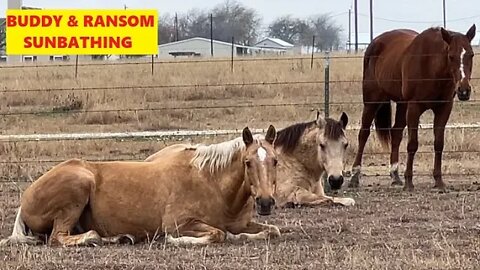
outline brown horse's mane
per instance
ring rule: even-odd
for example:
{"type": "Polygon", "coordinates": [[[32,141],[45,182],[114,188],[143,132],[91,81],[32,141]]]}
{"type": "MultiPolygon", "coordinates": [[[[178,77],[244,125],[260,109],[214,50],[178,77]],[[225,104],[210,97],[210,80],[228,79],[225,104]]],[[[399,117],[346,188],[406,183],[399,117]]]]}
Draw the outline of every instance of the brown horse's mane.
{"type": "MultiPolygon", "coordinates": [[[[300,140],[306,129],[308,129],[316,125],[316,121],[311,121],[309,122],[304,122],[295,124],[285,128],[277,132],[277,136],[275,140],[275,147],[281,146],[284,152],[291,153],[297,147],[300,140]]],[[[334,120],[330,118],[325,118],[326,123],[324,127],[324,136],[329,139],[336,140],[343,136],[345,136],[342,124],[341,122],[334,120]]]]}

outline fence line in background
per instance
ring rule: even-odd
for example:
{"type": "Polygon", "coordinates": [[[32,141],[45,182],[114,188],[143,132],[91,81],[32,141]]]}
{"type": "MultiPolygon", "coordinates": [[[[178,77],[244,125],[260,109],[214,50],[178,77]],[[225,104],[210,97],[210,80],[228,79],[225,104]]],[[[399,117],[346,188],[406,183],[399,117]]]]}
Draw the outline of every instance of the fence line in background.
{"type": "MultiPolygon", "coordinates": [[[[0,93],[9,94],[7,93],[30,92],[43,92],[66,91],[86,91],[109,90],[143,89],[151,89],[174,88],[188,88],[211,87],[219,87],[242,86],[258,86],[281,85],[306,84],[347,83],[362,83],[364,80],[317,80],[313,81],[291,81],[269,82],[246,82],[232,83],[210,84],[203,83],[197,84],[186,84],[164,85],[140,85],[118,86],[90,87],[67,87],[46,89],[44,88],[22,89],[6,90],[1,90],[0,93]]],[[[449,78],[441,79],[435,78],[429,79],[412,79],[407,81],[443,81],[452,80],[449,78]]],[[[383,80],[383,82],[400,82],[403,80],[399,79],[397,80],[383,80]]],[[[480,80],[480,77],[473,77],[469,80],[480,80]]]]}
{"type": "MultiPolygon", "coordinates": [[[[189,60],[165,60],[155,61],[155,58],[151,60],[146,58],[142,61],[134,62],[124,62],[116,60],[89,60],[92,61],[96,61],[98,62],[63,64],[40,64],[18,65],[0,65],[0,69],[34,68],[63,67],[101,66],[143,65],[160,64],[184,64],[193,63],[191,64],[200,63],[224,63],[231,64],[233,58],[235,62],[257,62],[280,61],[305,60],[313,61],[314,60],[325,60],[327,56],[317,56],[312,58],[311,56],[287,57],[262,57],[248,56],[246,57],[234,57],[217,59],[211,58],[207,59],[189,60]]],[[[332,60],[339,59],[363,59],[365,55],[361,54],[355,55],[334,55],[328,57],[332,60]]],[[[445,54],[416,54],[412,57],[422,57],[435,56],[437,55],[442,56],[445,54]]],[[[383,58],[383,56],[370,56],[370,58],[383,58]]],[[[480,55],[477,51],[474,55],[480,55]]],[[[324,54],[324,52],[316,54],[324,54]]],[[[313,68],[312,64],[311,68],[313,68]]]]}
{"type": "MultiPolygon", "coordinates": [[[[156,138],[160,140],[165,138],[170,139],[176,137],[214,136],[235,135],[240,135],[243,130],[235,129],[226,129],[224,130],[185,130],[149,131],[125,132],[87,133],[64,133],[42,134],[22,134],[0,135],[0,142],[11,142],[34,141],[51,141],[74,140],[86,140],[109,139],[115,139],[156,138]]],[[[480,128],[480,123],[474,124],[459,123],[457,124],[451,124],[444,127],[447,129],[476,129],[480,128]]],[[[420,124],[419,129],[434,129],[433,124],[420,124]]],[[[250,129],[254,133],[266,133],[266,129],[250,129]]],[[[360,130],[360,126],[347,126],[347,130],[360,130]]],[[[372,126],[371,130],[376,130],[372,126]]]]}

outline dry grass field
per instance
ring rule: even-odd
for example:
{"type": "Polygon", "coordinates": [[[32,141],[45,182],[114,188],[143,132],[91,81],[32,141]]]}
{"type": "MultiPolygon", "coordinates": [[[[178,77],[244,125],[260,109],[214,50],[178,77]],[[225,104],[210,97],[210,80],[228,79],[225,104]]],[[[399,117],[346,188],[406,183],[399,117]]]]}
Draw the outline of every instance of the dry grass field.
{"type": "MultiPolygon", "coordinates": [[[[389,186],[388,158],[374,136],[370,137],[364,160],[365,177],[362,189],[341,191],[356,199],[357,205],[351,208],[326,208],[277,209],[275,215],[262,220],[279,225],[284,234],[283,238],[265,242],[235,244],[229,243],[207,247],[174,247],[157,242],[127,246],[92,248],[0,247],[0,269],[258,269],[480,269],[480,186],[479,173],[480,129],[453,129],[447,131],[444,164],[445,179],[449,185],[448,193],[439,193],[429,188],[433,182],[430,176],[433,163],[433,130],[420,130],[420,151],[415,162],[416,191],[410,194],[389,186]]],[[[199,129],[219,129],[266,128],[270,123],[279,128],[295,123],[315,119],[312,109],[323,108],[324,60],[317,55],[312,70],[309,59],[256,59],[236,61],[232,72],[228,61],[207,62],[155,63],[153,77],[150,64],[81,65],[76,80],[73,66],[57,66],[22,68],[0,68],[0,134],[20,134],[74,132],[94,132],[199,129]]],[[[109,140],[26,142],[0,142],[0,238],[10,234],[21,191],[55,163],[47,160],[63,160],[68,158],[140,160],[165,146],[181,140],[210,143],[230,139],[231,136],[180,138],[165,140],[109,140]]],[[[333,55],[330,73],[330,114],[337,118],[343,110],[349,115],[351,125],[359,125],[361,110],[361,56],[333,55]]],[[[449,123],[479,123],[480,102],[456,103],[449,123]]],[[[480,101],[480,62],[476,59],[472,83],[474,88],[472,99],[480,101]]],[[[357,131],[351,130],[348,134],[350,144],[345,169],[350,169],[356,147],[357,131]]],[[[422,123],[431,123],[431,113],[422,116],[422,123]]],[[[402,171],[407,157],[403,153],[401,157],[402,171]]],[[[405,140],[401,148],[405,152],[405,140]]]]}

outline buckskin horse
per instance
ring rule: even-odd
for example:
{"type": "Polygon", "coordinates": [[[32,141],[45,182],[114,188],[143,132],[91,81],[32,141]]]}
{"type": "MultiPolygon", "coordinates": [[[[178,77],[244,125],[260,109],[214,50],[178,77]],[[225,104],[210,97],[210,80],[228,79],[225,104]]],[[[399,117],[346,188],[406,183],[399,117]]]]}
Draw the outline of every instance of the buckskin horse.
{"type": "Polygon", "coordinates": [[[470,44],[475,35],[476,29],[474,24],[465,34],[451,31],[441,28],[430,28],[420,33],[411,30],[403,29],[386,32],[375,38],[365,52],[363,67],[363,110],[361,122],[361,128],[358,134],[358,148],[352,171],[353,175],[350,182],[349,187],[358,187],[361,173],[361,164],[364,148],[369,136],[371,123],[375,118],[375,129],[380,141],[385,145],[391,145],[390,166],[390,174],[394,185],[403,185],[398,172],[399,148],[405,126],[408,126],[407,163],[405,173],[405,179],[404,190],[412,191],[414,187],[413,182],[413,165],[415,154],[418,148],[418,129],[420,116],[427,110],[432,110],[434,114],[433,126],[434,134],[434,149],[435,153],[433,175],[435,182],[434,188],[445,189],[445,184],[442,178],[442,154],[444,146],[444,131],[451,112],[455,95],[462,101],[470,100],[471,89],[470,82],[474,53],[470,44]],[[396,102],[395,123],[391,127],[391,101],[396,102]]]}
{"type": "Polygon", "coordinates": [[[133,242],[139,240],[152,239],[157,235],[166,234],[166,241],[175,244],[205,244],[224,241],[228,238],[234,240],[275,238],[281,235],[277,226],[255,223],[253,219],[255,211],[262,216],[271,214],[275,202],[273,197],[276,178],[276,154],[272,144],[276,135],[275,127],[270,126],[265,136],[257,135],[253,136],[249,129],[245,128],[241,137],[230,141],[211,145],[175,145],[162,150],[162,155],[157,155],[155,162],[91,162],[80,160],[69,160],[54,167],[27,188],[23,194],[12,234],[1,244],[14,243],[36,244],[41,234],[49,235],[49,244],[66,246],[87,245],[92,246],[123,241],[133,242]]]}
{"type": "Polygon", "coordinates": [[[337,204],[351,206],[356,203],[352,198],[330,197],[325,194],[321,175],[326,174],[327,181],[333,191],[340,189],[344,181],[343,174],[345,153],[348,146],[348,140],[345,135],[345,129],[348,123],[348,115],[343,112],[339,120],[321,117],[317,111],[317,119],[309,122],[295,124],[278,131],[274,146],[278,155],[279,163],[277,170],[277,186],[276,197],[278,205],[289,207],[297,205],[311,206],[337,204]]]}

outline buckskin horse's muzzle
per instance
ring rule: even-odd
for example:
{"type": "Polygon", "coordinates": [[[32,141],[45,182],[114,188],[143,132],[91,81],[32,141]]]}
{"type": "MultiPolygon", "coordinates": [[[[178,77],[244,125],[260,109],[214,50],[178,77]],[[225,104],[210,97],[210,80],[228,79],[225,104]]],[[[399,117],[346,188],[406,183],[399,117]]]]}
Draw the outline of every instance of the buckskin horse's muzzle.
{"type": "Polygon", "coordinates": [[[275,205],[275,199],[272,197],[268,197],[266,198],[262,197],[258,197],[255,199],[256,209],[258,214],[261,215],[270,215],[275,205]]]}
{"type": "Polygon", "coordinates": [[[464,87],[466,86],[460,86],[459,88],[458,86],[457,93],[458,99],[461,101],[468,101],[470,98],[471,92],[471,88],[470,86],[464,87]]]}
{"type": "Polygon", "coordinates": [[[344,180],[344,177],[342,175],[338,176],[329,175],[328,180],[330,186],[332,190],[336,190],[340,189],[343,184],[344,180]]]}

